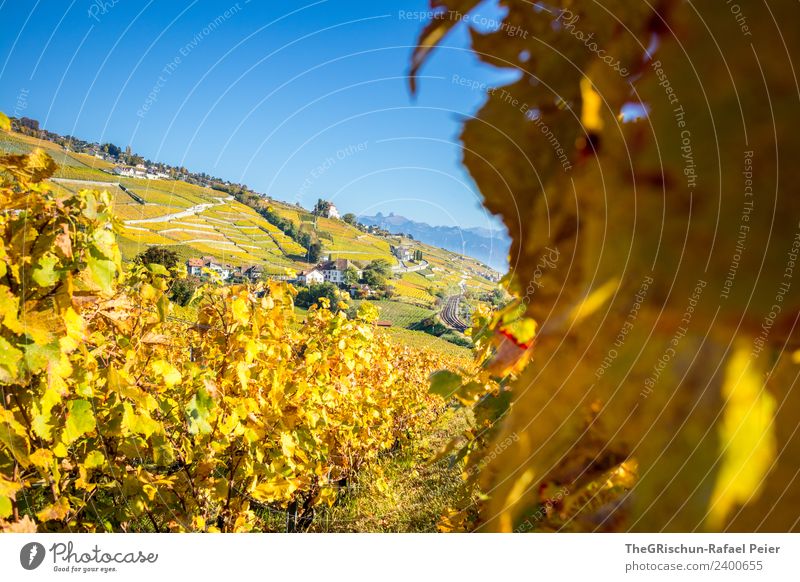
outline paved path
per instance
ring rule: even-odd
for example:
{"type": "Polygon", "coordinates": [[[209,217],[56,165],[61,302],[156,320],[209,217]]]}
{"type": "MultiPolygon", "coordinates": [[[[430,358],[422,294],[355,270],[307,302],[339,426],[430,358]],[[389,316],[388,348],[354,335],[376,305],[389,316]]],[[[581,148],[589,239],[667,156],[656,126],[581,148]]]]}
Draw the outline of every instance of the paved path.
{"type": "Polygon", "coordinates": [[[119,182],[107,181],[85,180],[78,179],[56,178],[51,178],[50,181],[60,183],[80,184],[94,186],[119,186],[119,182]]]}
{"type": "Polygon", "coordinates": [[[423,270],[429,266],[429,263],[423,259],[419,264],[410,267],[406,266],[405,262],[400,261],[400,265],[396,265],[391,267],[393,272],[407,273],[423,270]]]}
{"type": "Polygon", "coordinates": [[[156,217],[143,219],[136,219],[124,221],[125,226],[126,225],[152,223],[169,222],[175,220],[189,217],[201,213],[211,207],[225,204],[234,199],[232,195],[215,203],[204,203],[193,206],[185,210],[175,213],[168,214],[156,217]]]}

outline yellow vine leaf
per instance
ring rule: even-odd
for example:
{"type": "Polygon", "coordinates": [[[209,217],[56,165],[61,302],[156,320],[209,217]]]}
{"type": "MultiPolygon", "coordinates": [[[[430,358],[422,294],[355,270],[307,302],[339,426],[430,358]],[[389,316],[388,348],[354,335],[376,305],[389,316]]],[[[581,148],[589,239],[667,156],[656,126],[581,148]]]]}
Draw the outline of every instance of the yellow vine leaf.
{"type": "MultiPolygon", "coordinates": [[[[38,154],[0,157],[0,171],[8,182],[0,185],[0,265],[16,284],[0,287],[0,381],[25,397],[0,406],[0,478],[20,485],[0,500],[0,513],[7,515],[24,496],[35,501],[24,510],[38,521],[47,521],[46,531],[118,531],[133,523],[163,531],[245,531],[272,527],[248,508],[251,499],[294,507],[337,503],[340,491],[331,482],[351,478],[392,446],[417,439],[445,409],[441,398],[427,393],[428,374],[450,363],[437,354],[397,343],[367,323],[378,316],[374,306],[363,307],[354,318],[330,310],[324,299],[299,322],[294,311],[295,288],[283,281],[229,286],[210,280],[195,290],[196,326],[165,317],[173,307],[168,295],[169,279],[180,275],[154,264],[120,264],[109,197],[88,190],[58,195],[42,183],[56,167],[48,155],[38,154]],[[86,497],[88,492],[120,486],[127,502],[122,506],[111,496],[86,497]],[[24,195],[29,214],[13,212],[18,194],[24,195]],[[24,287],[48,300],[22,300],[24,287]],[[174,463],[180,459],[184,469],[176,473],[174,463]]],[[[31,528],[23,521],[8,527],[0,516],[0,532],[10,527],[31,528]]]]}
{"type": "Polygon", "coordinates": [[[567,318],[569,325],[577,325],[600,309],[604,305],[605,305],[617,290],[619,283],[619,279],[613,278],[589,293],[582,302],[581,302],[569,312],[567,318]]]}
{"type": "Polygon", "coordinates": [[[587,132],[599,132],[603,127],[603,123],[601,111],[602,105],[602,98],[595,90],[591,80],[587,77],[583,77],[580,82],[580,86],[582,101],[581,123],[587,132]]]}
{"type": "Polygon", "coordinates": [[[235,320],[245,326],[249,318],[249,309],[248,304],[246,300],[242,298],[238,298],[233,301],[232,306],[232,313],[235,320]]]}
{"type": "Polygon", "coordinates": [[[66,497],[62,496],[58,501],[46,507],[36,514],[38,520],[42,521],[57,520],[64,519],[69,513],[70,507],[69,502],[66,497]]]}
{"type": "Polygon", "coordinates": [[[7,479],[0,475],[0,518],[6,518],[10,516],[12,512],[12,507],[11,500],[14,499],[18,491],[22,488],[22,484],[7,479]]]}
{"type": "Polygon", "coordinates": [[[172,365],[168,362],[163,360],[158,360],[152,364],[152,368],[155,375],[162,377],[167,388],[174,386],[181,381],[182,377],[180,372],[172,365]]]}
{"type": "Polygon", "coordinates": [[[66,335],[60,339],[60,344],[63,351],[68,353],[77,348],[84,339],[85,333],[85,327],[84,322],[80,315],[76,313],[72,307],[68,307],[63,317],[64,323],[66,330],[66,335]]]}
{"type": "MultiPolygon", "coordinates": [[[[507,496],[507,505],[510,506],[518,502],[533,481],[536,476],[532,468],[528,468],[516,479],[507,496]]],[[[503,511],[499,516],[499,527],[498,531],[509,533],[513,531],[513,513],[509,511],[503,511]]]]}
{"type": "Polygon", "coordinates": [[[722,394],[725,399],[724,416],[719,430],[722,462],[710,503],[707,524],[711,530],[721,529],[731,511],[738,505],[743,505],[758,498],[763,482],[775,459],[776,445],[774,426],[775,400],[765,387],[762,366],[751,357],[752,343],[739,338],[735,344],[733,353],[727,363],[722,394]]]}

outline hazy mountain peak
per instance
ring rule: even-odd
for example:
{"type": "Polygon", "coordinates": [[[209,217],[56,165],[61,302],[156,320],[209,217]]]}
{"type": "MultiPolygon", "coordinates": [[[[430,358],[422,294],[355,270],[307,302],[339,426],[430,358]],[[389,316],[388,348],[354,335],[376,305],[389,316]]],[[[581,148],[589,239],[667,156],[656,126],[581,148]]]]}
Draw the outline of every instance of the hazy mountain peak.
{"type": "Polygon", "coordinates": [[[372,216],[362,215],[357,220],[368,226],[375,226],[396,234],[407,234],[424,243],[473,257],[502,272],[507,271],[507,257],[510,240],[505,230],[480,227],[465,227],[436,225],[415,221],[391,212],[387,216],[379,212],[372,216]]]}

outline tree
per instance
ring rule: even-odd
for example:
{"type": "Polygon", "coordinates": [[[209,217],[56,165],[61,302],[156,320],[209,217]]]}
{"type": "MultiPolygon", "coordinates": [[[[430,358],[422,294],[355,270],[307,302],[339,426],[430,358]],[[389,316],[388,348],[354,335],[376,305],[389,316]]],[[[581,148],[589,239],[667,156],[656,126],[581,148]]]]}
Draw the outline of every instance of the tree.
{"type": "Polygon", "coordinates": [[[320,284],[313,284],[299,291],[295,300],[296,305],[308,308],[315,304],[319,305],[319,299],[323,297],[328,299],[331,309],[335,309],[339,302],[339,291],[336,285],[329,282],[325,282],[320,284]]]}
{"type": "Polygon", "coordinates": [[[344,280],[345,284],[349,286],[357,284],[359,281],[359,276],[358,272],[355,268],[351,266],[346,269],[344,273],[344,280]]]}
{"type": "Polygon", "coordinates": [[[18,120],[19,125],[34,131],[39,131],[40,128],[39,123],[37,120],[26,117],[23,117],[18,120]]]}
{"type": "Polygon", "coordinates": [[[151,246],[135,257],[135,262],[146,265],[155,263],[163,266],[168,269],[172,269],[176,267],[180,261],[178,255],[171,249],[161,246],[151,246]]]}
{"type": "Polygon", "coordinates": [[[386,277],[381,274],[377,271],[373,269],[368,268],[363,271],[363,282],[376,289],[381,288],[386,285],[386,277]]]}
{"type": "Polygon", "coordinates": [[[101,150],[106,152],[109,155],[114,158],[118,158],[122,153],[122,149],[119,147],[111,143],[106,143],[101,146],[101,150]]]}
{"type": "Polygon", "coordinates": [[[363,271],[363,279],[365,283],[376,289],[385,287],[387,279],[391,277],[392,273],[390,263],[384,259],[376,259],[371,261],[363,271]]]}
{"type": "Polygon", "coordinates": [[[367,269],[373,270],[387,278],[392,275],[391,265],[389,261],[385,259],[375,259],[368,264],[367,269]]]}
{"type": "Polygon", "coordinates": [[[502,288],[498,286],[490,292],[483,293],[478,299],[490,304],[494,307],[500,307],[509,301],[510,297],[508,293],[502,288]]]}
{"type": "Polygon", "coordinates": [[[331,206],[331,203],[322,199],[318,199],[311,214],[318,216],[326,216],[331,206]]]}
{"type": "Polygon", "coordinates": [[[175,303],[181,306],[186,306],[189,302],[194,294],[196,289],[200,286],[200,281],[197,277],[175,278],[170,287],[170,299],[175,303]]]}
{"type": "Polygon", "coordinates": [[[342,220],[346,223],[356,227],[357,224],[357,216],[353,213],[347,213],[343,215],[342,220]]]}
{"type": "Polygon", "coordinates": [[[314,263],[318,263],[322,255],[322,244],[318,241],[310,244],[307,248],[307,258],[309,262],[314,263]]]}

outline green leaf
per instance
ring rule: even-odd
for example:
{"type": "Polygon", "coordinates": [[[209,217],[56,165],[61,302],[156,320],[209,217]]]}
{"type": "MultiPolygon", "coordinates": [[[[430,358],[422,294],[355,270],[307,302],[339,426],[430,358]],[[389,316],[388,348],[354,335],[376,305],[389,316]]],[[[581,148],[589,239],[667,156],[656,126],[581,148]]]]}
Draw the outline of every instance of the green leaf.
{"type": "Polygon", "coordinates": [[[189,425],[189,432],[192,434],[206,434],[210,433],[212,429],[208,421],[213,405],[213,400],[204,388],[201,387],[186,407],[186,412],[189,425]]]}
{"type": "Polygon", "coordinates": [[[132,407],[129,403],[125,403],[122,422],[122,426],[132,432],[143,436],[147,439],[155,432],[159,431],[160,426],[158,422],[149,417],[147,414],[139,415],[135,414],[132,407]]]}
{"type": "Polygon", "coordinates": [[[96,423],[91,403],[85,400],[73,400],[68,403],[67,419],[62,437],[64,444],[69,445],[85,434],[95,430],[96,423]]]}
{"type": "MultiPolygon", "coordinates": [[[[5,420],[0,420],[0,442],[23,467],[29,466],[29,443],[25,435],[25,430],[13,417],[9,411],[5,420]]],[[[4,411],[0,408],[0,413],[4,411]]]]}
{"type": "Polygon", "coordinates": [[[485,394],[474,407],[474,412],[477,424],[481,426],[490,426],[495,424],[509,409],[511,402],[511,390],[504,390],[497,394],[485,394]]]}
{"type": "Polygon", "coordinates": [[[146,265],[148,270],[152,273],[158,275],[169,276],[169,272],[166,267],[158,263],[150,263],[146,265]]]}
{"type": "Polygon", "coordinates": [[[159,316],[160,321],[165,321],[169,313],[170,300],[166,294],[162,294],[162,295],[156,303],[157,312],[159,316]]]}
{"type": "Polygon", "coordinates": [[[33,271],[32,276],[33,280],[41,287],[50,287],[59,281],[59,273],[54,269],[60,260],[52,253],[48,252],[41,257],[38,262],[36,267],[33,271]]]}
{"type": "Polygon", "coordinates": [[[97,217],[97,200],[94,193],[91,191],[86,191],[84,197],[85,207],[82,212],[85,217],[91,220],[95,220],[97,217]]]}
{"type": "Polygon", "coordinates": [[[460,375],[447,370],[441,370],[431,374],[430,379],[430,386],[429,393],[441,396],[446,399],[452,396],[462,384],[463,380],[460,375]]]}
{"type": "Polygon", "coordinates": [[[110,293],[113,291],[113,283],[116,273],[116,266],[114,262],[95,249],[91,249],[87,261],[92,280],[100,287],[103,292],[110,293]]]}
{"type": "Polygon", "coordinates": [[[0,381],[5,382],[9,382],[18,375],[18,363],[22,358],[22,352],[14,347],[4,338],[0,336],[0,381]]]}
{"type": "Polygon", "coordinates": [[[104,456],[101,452],[97,451],[90,451],[87,455],[84,461],[84,466],[88,469],[100,467],[104,465],[106,461],[104,456]]]}
{"type": "Polygon", "coordinates": [[[59,344],[54,342],[45,345],[41,345],[34,343],[24,346],[24,351],[25,363],[28,369],[31,373],[35,373],[43,369],[49,364],[56,364],[59,362],[61,355],[59,344]]]}

